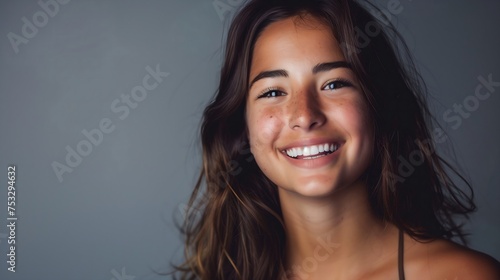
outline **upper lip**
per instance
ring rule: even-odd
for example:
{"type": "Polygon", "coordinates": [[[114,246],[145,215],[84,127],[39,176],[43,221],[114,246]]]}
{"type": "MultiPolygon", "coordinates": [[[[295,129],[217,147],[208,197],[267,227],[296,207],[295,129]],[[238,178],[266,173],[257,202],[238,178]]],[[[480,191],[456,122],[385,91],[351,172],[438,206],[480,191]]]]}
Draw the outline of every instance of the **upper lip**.
{"type": "Polygon", "coordinates": [[[343,141],[339,139],[327,138],[313,138],[309,139],[305,139],[296,141],[294,141],[285,146],[280,148],[280,151],[284,152],[285,151],[289,149],[315,145],[325,144],[326,143],[331,144],[342,145],[343,141]]]}

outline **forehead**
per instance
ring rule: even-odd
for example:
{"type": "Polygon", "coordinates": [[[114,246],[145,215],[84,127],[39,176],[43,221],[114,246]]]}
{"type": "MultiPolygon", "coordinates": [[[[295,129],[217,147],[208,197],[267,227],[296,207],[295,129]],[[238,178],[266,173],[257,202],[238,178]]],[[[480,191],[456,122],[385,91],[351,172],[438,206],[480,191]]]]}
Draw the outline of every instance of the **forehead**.
{"type": "Polygon", "coordinates": [[[331,28],[315,18],[311,16],[296,16],[272,23],[265,28],[257,39],[255,43],[252,59],[251,72],[251,76],[254,72],[264,70],[268,68],[281,67],[279,64],[289,62],[300,59],[306,59],[315,64],[327,61],[336,61],[345,60],[344,56],[331,28]]]}

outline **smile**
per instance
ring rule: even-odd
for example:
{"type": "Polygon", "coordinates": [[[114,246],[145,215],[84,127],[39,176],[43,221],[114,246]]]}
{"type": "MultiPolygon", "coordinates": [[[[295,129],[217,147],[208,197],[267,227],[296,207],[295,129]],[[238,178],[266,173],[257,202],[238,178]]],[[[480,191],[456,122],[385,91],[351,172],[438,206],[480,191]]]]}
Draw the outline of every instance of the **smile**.
{"type": "Polygon", "coordinates": [[[292,158],[299,159],[313,159],[325,156],[330,154],[334,152],[339,148],[339,144],[329,143],[325,143],[323,144],[315,145],[299,147],[290,148],[283,151],[287,155],[292,158]]]}

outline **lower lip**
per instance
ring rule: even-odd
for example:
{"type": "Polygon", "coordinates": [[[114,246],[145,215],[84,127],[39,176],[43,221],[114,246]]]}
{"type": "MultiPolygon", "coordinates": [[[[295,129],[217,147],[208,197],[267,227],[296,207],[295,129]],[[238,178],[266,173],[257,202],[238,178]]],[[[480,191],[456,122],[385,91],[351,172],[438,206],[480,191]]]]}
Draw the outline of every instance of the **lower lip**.
{"type": "Polygon", "coordinates": [[[327,165],[333,162],[338,158],[338,154],[343,146],[340,146],[336,151],[325,156],[320,157],[312,159],[302,159],[292,158],[290,157],[285,154],[283,155],[287,160],[289,162],[293,165],[298,167],[311,169],[315,168],[319,168],[327,165]]]}

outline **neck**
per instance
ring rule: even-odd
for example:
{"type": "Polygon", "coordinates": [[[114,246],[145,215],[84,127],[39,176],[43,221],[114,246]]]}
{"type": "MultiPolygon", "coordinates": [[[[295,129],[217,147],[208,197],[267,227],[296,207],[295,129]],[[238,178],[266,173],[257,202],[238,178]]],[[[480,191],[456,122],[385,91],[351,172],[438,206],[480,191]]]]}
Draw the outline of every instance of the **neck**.
{"type": "Polygon", "coordinates": [[[370,207],[366,186],[360,181],[327,197],[317,198],[306,197],[280,189],[279,193],[287,237],[287,263],[288,271],[302,279],[321,273],[324,268],[331,272],[335,272],[336,277],[330,273],[328,279],[344,278],[370,263],[376,262],[383,254],[396,252],[398,248],[387,242],[397,231],[394,227],[384,223],[375,217],[370,207]]]}

